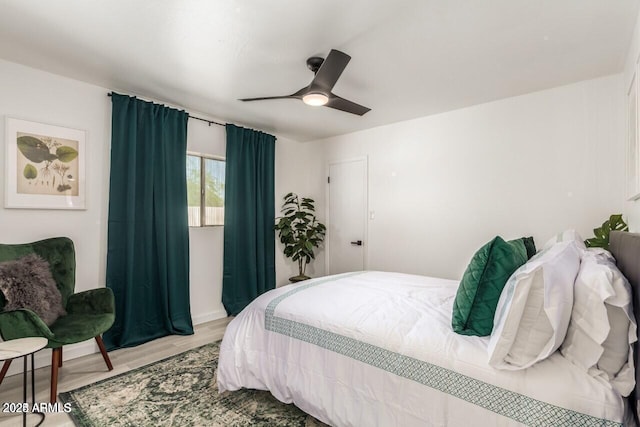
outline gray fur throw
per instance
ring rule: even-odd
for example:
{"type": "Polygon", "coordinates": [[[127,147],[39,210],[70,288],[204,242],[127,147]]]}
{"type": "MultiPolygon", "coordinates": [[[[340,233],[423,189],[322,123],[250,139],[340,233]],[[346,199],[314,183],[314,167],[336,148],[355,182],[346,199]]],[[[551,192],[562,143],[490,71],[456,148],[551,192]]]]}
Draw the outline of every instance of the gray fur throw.
{"type": "Polygon", "coordinates": [[[62,298],[50,271],[48,262],[34,253],[15,260],[0,263],[0,288],[6,300],[5,311],[26,308],[31,310],[35,313],[49,326],[53,324],[57,318],[66,314],[62,302],[62,298]]]}

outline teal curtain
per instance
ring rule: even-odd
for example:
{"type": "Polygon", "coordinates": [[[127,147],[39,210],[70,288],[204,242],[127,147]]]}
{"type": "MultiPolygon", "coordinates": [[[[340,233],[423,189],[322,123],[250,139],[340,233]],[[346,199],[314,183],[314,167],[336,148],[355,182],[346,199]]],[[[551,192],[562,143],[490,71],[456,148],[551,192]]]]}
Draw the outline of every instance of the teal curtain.
{"type": "Polygon", "coordinates": [[[189,247],[186,178],[186,151],[187,113],[134,98],[113,93],[112,98],[112,130],[106,283],[114,292],[116,304],[116,319],[114,325],[103,337],[108,349],[134,346],[164,336],[174,334],[184,335],[193,333],[189,297],[189,247]]]}
{"type": "Polygon", "coordinates": [[[225,219],[224,232],[223,303],[228,315],[236,315],[254,299],[265,291],[275,288],[275,216],[274,181],[275,137],[269,134],[227,124],[226,129],[225,219]]]}

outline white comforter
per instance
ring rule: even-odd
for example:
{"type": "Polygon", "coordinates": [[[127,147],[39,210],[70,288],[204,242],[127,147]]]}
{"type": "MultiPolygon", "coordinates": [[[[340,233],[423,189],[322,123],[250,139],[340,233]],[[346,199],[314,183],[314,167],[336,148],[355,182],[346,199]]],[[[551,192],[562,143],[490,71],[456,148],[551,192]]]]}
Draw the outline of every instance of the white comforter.
{"type": "Polygon", "coordinates": [[[626,401],[608,385],[591,377],[557,353],[524,371],[500,371],[487,366],[487,338],[456,335],[451,328],[451,312],[458,281],[394,273],[362,272],[321,278],[276,289],[257,298],[228,325],[221,347],[218,369],[219,392],[248,388],[268,390],[281,401],[295,404],[308,413],[333,426],[503,426],[524,424],[550,426],[620,425],[624,419],[626,401]]]}

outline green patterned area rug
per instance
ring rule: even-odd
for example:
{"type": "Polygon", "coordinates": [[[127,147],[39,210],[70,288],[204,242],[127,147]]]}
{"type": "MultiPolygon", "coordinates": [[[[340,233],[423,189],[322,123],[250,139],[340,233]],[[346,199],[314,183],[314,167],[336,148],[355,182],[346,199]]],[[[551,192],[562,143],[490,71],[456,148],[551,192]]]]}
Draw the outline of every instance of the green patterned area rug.
{"type": "Polygon", "coordinates": [[[73,408],[70,414],[76,425],[98,427],[111,426],[148,426],[265,427],[319,427],[325,425],[294,406],[281,403],[268,392],[253,390],[243,390],[218,394],[216,374],[220,341],[169,358],[105,380],[60,394],[60,401],[71,403],[73,408]]]}

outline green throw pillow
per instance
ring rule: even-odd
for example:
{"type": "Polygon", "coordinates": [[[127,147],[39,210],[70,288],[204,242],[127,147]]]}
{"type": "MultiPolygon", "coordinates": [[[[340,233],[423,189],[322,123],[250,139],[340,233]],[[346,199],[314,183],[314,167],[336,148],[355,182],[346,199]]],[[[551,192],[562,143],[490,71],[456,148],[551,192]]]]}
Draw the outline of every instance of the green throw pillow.
{"type": "MultiPolygon", "coordinates": [[[[526,262],[533,243],[532,238],[528,247],[525,243],[526,237],[507,242],[498,236],[486,244],[475,253],[468,266],[459,285],[453,307],[452,320],[453,331],[463,335],[488,336],[492,331],[495,311],[502,291],[507,281],[514,271],[526,262]]],[[[535,245],[532,250],[535,254],[535,245]]]]}
{"type": "Polygon", "coordinates": [[[527,259],[529,259],[534,255],[536,254],[536,249],[533,237],[524,237],[520,239],[517,240],[522,240],[525,246],[527,254],[527,259]]]}

